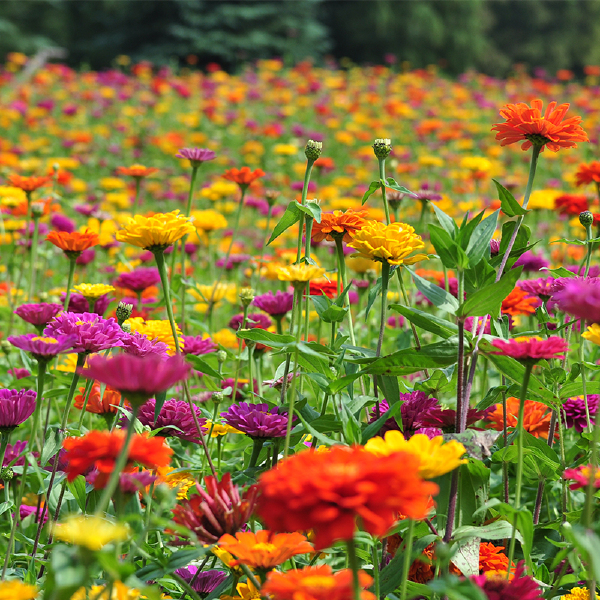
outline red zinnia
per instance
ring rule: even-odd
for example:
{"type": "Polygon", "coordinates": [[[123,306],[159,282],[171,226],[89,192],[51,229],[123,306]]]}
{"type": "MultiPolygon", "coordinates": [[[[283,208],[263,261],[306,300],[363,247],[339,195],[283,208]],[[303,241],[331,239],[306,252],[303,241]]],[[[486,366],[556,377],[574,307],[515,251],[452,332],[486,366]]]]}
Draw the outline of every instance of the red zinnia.
{"type": "Polygon", "coordinates": [[[586,133],[580,125],[581,117],[577,116],[563,120],[569,108],[568,102],[557,106],[557,102],[551,102],[544,113],[542,113],[543,102],[537,99],[532,101],[531,107],[524,103],[512,104],[507,104],[499,111],[501,116],[507,119],[505,123],[495,124],[491,129],[497,131],[496,138],[503,146],[523,141],[522,149],[527,151],[532,145],[541,146],[542,152],[546,145],[550,151],[556,152],[561,148],[569,148],[577,146],[576,142],[582,142],[589,141],[586,133]]]}
{"type": "MultiPolygon", "coordinates": [[[[576,490],[581,488],[585,488],[589,487],[590,477],[592,473],[592,467],[591,463],[586,465],[580,465],[575,468],[566,469],[563,475],[565,479],[575,481],[569,486],[571,490],[576,490]]],[[[596,472],[594,480],[594,488],[596,489],[600,488],[600,469],[596,467],[596,472]]]]}
{"type": "Polygon", "coordinates": [[[31,192],[45,185],[50,181],[50,177],[36,177],[34,176],[26,177],[16,174],[12,174],[8,176],[8,181],[11,186],[21,189],[26,192],[31,192]]]}
{"type": "Polygon", "coordinates": [[[500,351],[492,353],[498,355],[506,355],[521,361],[532,361],[536,362],[542,359],[563,358],[565,353],[568,349],[568,343],[562,338],[558,336],[552,336],[545,340],[537,337],[521,337],[508,340],[497,339],[492,341],[492,345],[500,351]]]}
{"type": "Polygon", "coordinates": [[[376,456],[359,447],[336,446],[325,452],[308,451],[297,454],[279,463],[277,467],[262,474],[259,480],[260,495],[257,512],[270,529],[277,531],[305,531],[313,528],[315,535],[314,543],[317,550],[330,546],[335,540],[352,540],[358,520],[363,529],[375,536],[383,536],[395,522],[397,512],[409,518],[422,519],[427,515],[431,495],[437,494],[439,486],[422,480],[418,475],[419,461],[417,457],[407,453],[400,459],[397,453],[384,457],[376,456]],[[396,468],[400,461],[403,465],[402,469],[396,468]]]}
{"type": "Polygon", "coordinates": [[[240,169],[232,168],[225,172],[221,177],[236,183],[242,187],[247,187],[253,183],[256,180],[264,176],[265,172],[260,169],[258,169],[251,171],[249,167],[245,166],[240,169]]]}
{"type": "Polygon", "coordinates": [[[582,212],[587,211],[589,207],[589,203],[588,199],[585,195],[569,194],[563,194],[555,198],[554,203],[554,208],[561,214],[573,216],[577,216],[582,212]]]}
{"type": "Polygon", "coordinates": [[[575,176],[576,180],[576,186],[580,186],[591,183],[600,184],[600,161],[593,161],[590,163],[580,165],[575,176]]]}
{"type": "MultiPolygon", "coordinates": [[[[115,466],[117,459],[123,448],[126,432],[122,430],[116,430],[112,432],[93,430],[80,438],[71,437],[64,440],[63,447],[66,451],[64,459],[67,464],[65,470],[68,481],[73,481],[78,475],[82,475],[94,467],[100,472],[94,486],[98,488],[104,487],[115,466]]],[[[139,435],[134,433],[129,450],[127,468],[137,463],[149,469],[169,466],[172,451],[164,442],[164,438],[157,436],[150,438],[145,434],[139,435]]]]}

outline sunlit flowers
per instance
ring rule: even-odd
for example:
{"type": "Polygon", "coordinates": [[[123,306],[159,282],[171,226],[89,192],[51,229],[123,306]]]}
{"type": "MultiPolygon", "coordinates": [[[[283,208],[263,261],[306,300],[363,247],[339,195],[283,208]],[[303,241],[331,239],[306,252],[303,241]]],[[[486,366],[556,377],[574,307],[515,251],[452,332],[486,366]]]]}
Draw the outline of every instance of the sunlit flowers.
{"type": "Polygon", "coordinates": [[[145,178],[159,171],[157,168],[150,167],[146,167],[140,164],[134,164],[129,167],[125,167],[121,166],[117,168],[117,174],[124,176],[130,176],[134,178],[145,178]]]}
{"type": "Polygon", "coordinates": [[[99,550],[108,544],[126,540],[129,535],[129,530],[125,525],[112,522],[96,516],[72,515],[61,522],[55,525],[53,529],[54,537],[58,540],[72,544],[85,547],[94,551],[99,550]]]}
{"type": "Polygon", "coordinates": [[[384,262],[395,265],[411,265],[428,257],[423,254],[411,255],[416,250],[424,249],[425,245],[420,236],[416,234],[412,226],[401,223],[394,223],[387,225],[374,221],[370,221],[365,224],[354,236],[348,244],[349,247],[356,249],[361,257],[367,258],[375,261],[384,262]]]}
{"type": "Polygon", "coordinates": [[[536,362],[543,359],[549,360],[555,358],[563,358],[568,348],[568,342],[559,336],[552,336],[546,339],[542,339],[537,337],[523,337],[506,340],[496,339],[492,341],[492,345],[500,351],[492,353],[494,354],[509,356],[523,362],[536,362]]]}
{"type": "Polygon", "coordinates": [[[600,161],[592,161],[589,163],[580,165],[575,175],[575,182],[578,187],[592,183],[600,184],[600,161]]]}
{"type": "Polygon", "coordinates": [[[10,336],[7,342],[20,349],[31,354],[38,362],[48,362],[59,354],[72,351],[77,339],[75,335],[65,335],[57,334],[56,337],[44,336],[39,336],[35,334],[26,334],[19,336],[10,336]]]}
{"type": "Polygon", "coordinates": [[[569,108],[567,103],[557,106],[557,102],[550,102],[544,113],[542,100],[537,99],[532,101],[531,107],[524,103],[508,104],[500,110],[500,115],[507,120],[503,123],[495,124],[491,129],[496,132],[496,139],[500,141],[502,146],[522,142],[522,149],[527,151],[532,145],[539,146],[542,151],[546,145],[550,151],[556,152],[561,148],[569,148],[576,147],[578,142],[584,142],[589,141],[586,133],[581,126],[581,117],[577,116],[564,119],[569,108]]]}
{"type": "Polygon", "coordinates": [[[353,237],[367,222],[364,217],[367,211],[355,211],[351,208],[344,212],[337,210],[332,213],[321,213],[321,223],[314,221],[312,225],[312,229],[311,238],[316,242],[320,242],[326,239],[333,242],[336,237],[341,237],[344,242],[350,242],[353,237]]]}
{"type": "Polygon", "coordinates": [[[325,269],[312,265],[310,265],[303,263],[277,268],[277,276],[280,281],[288,281],[295,285],[300,284],[304,284],[312,279],[320,277],[325,273],[325,269]]]}
{"type": "Polygon", "coordinates": [[[419,461],[419,475],[425,479],[431,479],[451,471],[468,461],[462,458],[466,452],[464,446],[455,440],[451,440],[444,444],[443,436],[437,436],[430,439],[426,434],[416,434],[406,440],[401,432],[393,430],[387,432],[384,438],[376,437],[369,439],[365,446],[365,450],[378,456],[388,456],[400,451],[398,463],[403,465],[404,453],[409,453],[417,457],[419,461]]]}
{"type": "MultiPolygon", "coordinates": [[[[541,403],[530,400],[526,400],[524,406],[524,421],[522,425],[526,431],[536,437],[547,437],[551,418],[549,410],[547,406],[541,403]]],[[[508,428],[516,428],[518,423],[519,403],[519,399],[510,396],[507,400],[507,411],[506,420],[508,428]]],[[[498,431],[503,431],[504,416],[503,405],[499,402],[492,411],[484,419],[491,424],[492,428],[498,431]]]]}
{"type": "Polygon", "coordinates": [[[359,447],[350,448],[337,446],[328,451],[316,452],[311,450],[297,454],[279,463],[277,468],[263,473],[259,478],[260,495],[257,513],[269,528],[278,531],[306,531],[313,528],[315,548],[320,549],[330,546],[335,540],[352,540],[357,524],[371,535],[383,536],[395,521],[395,515],[399,512],[411,518],[420,519],[427,515],[430,496],[438,491],[437,485],[422,480],[418,473],[420,460],[406,452],[402,469],[398,469],[398,455],[378,457],[359,447]]]}
{"type": "Polygon", "coordinates": [[[305,536],[299,533],[276,533],[266,530],[261,530],[255,533],[250,531],[236,533],[235,537],[229,534],[222,535],[218,543],[221,548],[233,555],[237,559],[230,564],[233,565],[244,564],[252,568],[268,570],[283,563],[293,556],[313,552],[313,548],[305,536]]]}
{"type": "Polygon", "coordinates": [[[193,233],[195,229],[190,219],[181,214],[178,209],[169,213],[156,213],[149,217],[138,215],[129,218],[124,227],[116,233],[116,239],[144,249],[152,250],[163,249],[175,243],[188,234],[193,233]]]}
{"type": "Polygon", "coordinates": [[[114,291],[116,289],[113,286],[104,284],[91,284],[83,283],[77,285],[73,287],[73,291],[81,295],[87,300],[96,300],[102,296],[103,296],[114,291]]]}

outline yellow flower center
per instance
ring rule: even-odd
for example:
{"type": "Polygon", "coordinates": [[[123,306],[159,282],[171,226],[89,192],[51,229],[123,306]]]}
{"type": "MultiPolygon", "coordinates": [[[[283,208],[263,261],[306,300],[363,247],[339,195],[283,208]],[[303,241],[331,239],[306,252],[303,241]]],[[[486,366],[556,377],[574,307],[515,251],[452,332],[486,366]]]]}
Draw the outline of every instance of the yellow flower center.
{"type": "Polygon", "coordinates": [[[321,589],[332,589],[335,585],[335,581],[333,577],[317,576],[310,576],[302,579],[302,583],[304,588],[321,589]]]}
{"type": "Polygon", "coordinates": [[[32,341],[40,341],[46,343],[53,344],[57,344],[58,342],[59,341],[51,337],[35,336],[37,337],[32,338],[32,341]]]}
{"type": "Polygon", "coordinates": [[[253,546],[253,550],[268,553],[272,553],[276,551],[278,547],[274,544],[265,542],[261,542],[253,546]]]}

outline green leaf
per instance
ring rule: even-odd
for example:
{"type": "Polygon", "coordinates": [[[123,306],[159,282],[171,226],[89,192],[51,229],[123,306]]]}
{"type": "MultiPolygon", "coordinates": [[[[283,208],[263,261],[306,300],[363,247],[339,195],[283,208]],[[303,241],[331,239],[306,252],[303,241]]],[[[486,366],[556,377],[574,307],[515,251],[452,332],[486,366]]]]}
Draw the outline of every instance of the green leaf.
{"type": "MultiPolygon", "coordinates": [[[[520,256],[527,248],[531,233],[530,228],[522,224],[519,229],[512,249],[510,255],[511,257],[520,256]]],[[[503,255],[507,249],[510,240],[516,226],[516,221],[508,221],[502,227],[501,240],[500,244],[499,255],[494,259],[498,260],[498,264],[500,264],[503,255]]]]}
{"type": "Polygon", "coordinates": [[[305,420],[298,410],[294,410],[295,413],[298,417],[304,426],[307,431],[314,437],[315,437],[322,442],[328,445],[333,445],[338,444],[338,441],[333,439],[326,436],[315,428],[305,420]]]}
{"type": "Polygon", "coordinates": [[[144,581],[158,579],[173,572],[177,569],[186,566],[192,561],[204,556],[207,552],[209,547],[202,548],[185,549],[177,551],[170,555],[166,562],[162,563],[151,563],[136,572],[135,576],[144,581]]]}
{"type": "Polygon", "coordinates": [[[361,444],[365,444],[370,439],[377,434],[383,425],[389,418],[393,418],[400,410],[403,403],[399,401],[394,404],[374,422],[369,424],[362,432],[362,437],[361,444]]]}
{"type": "Polygon", "coordinates": [[[546,441],[537,438],[525,431],[524,442],[524,448],[525,452],[523,468],[524,467],[523,473],[529,480],[541,481],[548,479],[557,480],[560,476],[558,472],[560,465],[560,460],[555,450],[549,446],[546,441]]]}
{"type": "Polygon", "coordinates": [[[466,252],[470,265],[477,265],[485,256],[489,256],[490,250],[490,242],[493,236],[497,226],[497,222],[499,211],[495,211],[494,213],[479,223],[470,237],[466,252]]]}
{"type": "Polygon", "coordinates": [[[409,268],[405,267],[410,273],[417,288],[437,307],[453,314],[458,310],[459,306],[458,300],[444,289],[429,281],[421,277],[409,268]]]}
{"type": "Polygon", "coordinates": [[[78,505],[82,512],[85,512],[86,508],[87,497],[86,492],[86,483],[84,475],[79,475],[72,481],[67,483],[68,489],[73,495],[78,505]]]}
{"type": "Polygon", "coordinates": [[[363,206],[368,199],[368,198],[379,189],[381,188],[381,184],[380,181],[375,181],[371,182],[368,189],[363,196],[362,200],[362,204],[363,206]]]}
{"type": "Polygon", "coordinates": [[[502,211],[507,217],[521,216],[526,214],[530,211],[523,208],[516,200],[512,194],[497,181],[493,180],[498,191],[502,211]]]}
{"type": "Polygon", "coordinates": [[[257,343],[261,343],[273,348],[284,348],[295,342],[295,338],[293,335],[285,334],[277,334],[261,329],[251,329],[247,330],[241,330],[237,332],[237,337],[245,340],[249,340],[257,343]]]}
{"type": "Polygon", "coordinates": [[[423,330],[428,331],[446,339],[458,333],[458,326],[454,323],[441,318],[426,312],[399,304],[390,304],[389,308],[398,312],[407,319],[423,330]]]}
{"type": "Polygon", "coordinates": [[[484,316],[489,314],[494,318],[498,318],[503,300],[507,297],[514,288],[522,270],[522,266],[516,269],[512,269],[502,277],[499,281],[484,288],[473,294],[469,295],[457,314],[462,317],[471,316],[484,316]]]}
{"type": "Polygon", "coordinates": [[[299,203],[294,200],[289,203],[284,213],[275,227],[272,234],[267,243],[267,247],[269,245],[285,231],[299,221],[302,215],[299,203]]]}
{"type": "MultiPolygon", "coordinates": [[[[563,386],[560,390],[560,397],[562,401],[569,398],[583,395],[583,386],[581,381],[577,381],[563,386]]],[[[586,394],[600,394],[600,381],[586,381],[586,394]]]]}
{"type": "Polygon", "coordinates": [[[451,236],[442,228],[434,224],[429,224],[428,227],[430,234],[430,240],[439,256],[442,263],[445,267],[462,269],[467,268],[469,264],[469,260],[465,252],[451,236]]]}
{"type": "Polygon", "coordinates": [[[562,278],[566,277],[571,278],[576,277],[576,274],[569,270],[561,266],[561,267],[550,269],[547,268],[541,269],[547,271],[552,274],[556,278],[562,278]]]}
{"type": "Polygon", "coordinates": [[[391,176],[386,179],[386,188],[392,189],[398,192],[408,194],[412,196],[416,196],[413,192],[409,190],[405,187],[398,184],[391,176]]]}
{"type": "Polygon", "coordinates": [[[221,381],[222,375],[218,371],[208,364],[207,360],[199,356],[191,355],[187,355],[186,360],[192,364],[197,370],[211,377],[213,377],[221,381]]]}
{"type": "Polygon", "coordinates": [[[476,410],[484,410],[489,407],[497,403],[498,399],[501,395],[501,394],[507,390],[507,386],[497,386],[489,389],[484,398],[475,406],[476,410]]]}
{"type": "Polygon", "coordinates": [[[166,400],[167,390],[163,390],[165,391],[155,393],[155,398],[156,402],[155,403],[154,418],[155,422],[157,421],[163,406],[166,400]]]}
{"type": "MultiPolygon", "coordinates": [[[[510,539],[513,527],[510,522],[503,520],[498,520],[486,525],[478,526],[462,526],[456,529],[453,534],[453,539],[460,540],[475,538],[490,540],[510,539]]],[[[522,543],[523,539],[522,535],[517,530],[517,540],[522,543]]]]}
{"type": "Polygon", "coordinates": [[[374,286],[373,284],[368,294],[367,305],[365,311],[365,318],[367,318],[373,305],[380,294],[382,289],[382,279],[380,276],[374,286]]]}
{"type": "Polygon", "coordinates": [[[296,203],[298,209],[306,214],[310,217],[314,219],[317,223],[321,223],[321,207],[317,204],[313,202],[310,202],[305,205],[300,204],[296,203]]]}
{"type": "Polygon", "coordinates": [[[454,219],[446,214],[445,212],[434,203],[431,203],[438,220],[443,229],[448,233],[453,240],[455,240],[458,234],[459,230],[454,219]]]}

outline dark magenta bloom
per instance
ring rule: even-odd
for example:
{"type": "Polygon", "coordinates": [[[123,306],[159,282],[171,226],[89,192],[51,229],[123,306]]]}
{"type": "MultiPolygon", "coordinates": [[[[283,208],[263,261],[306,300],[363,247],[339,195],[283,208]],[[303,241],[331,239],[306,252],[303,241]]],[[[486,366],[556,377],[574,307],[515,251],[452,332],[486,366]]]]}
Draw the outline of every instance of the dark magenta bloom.
{"type": "MultiPolygon", "coordinates": [[[[414,434],[417,430],[425,426],[424,421],[430,410],[439,406],[437,398],[431,398],[421,391],[413,391],[415,392],[400,394],[398,399],[403,403],[400,410],[400,416],[402,423],[402,431],[405,437],[409,437],[414,434]]],[[[395,418],[389,418],[383,425],[377,435],[383,436],[388,430],[401,430],[395,418]]],[[[387,400],[383,399],[380,403],[380,416],[389,410],[390,406],[387,400]]],[[[377,421],[377,414],[376,407],[372,407],[371,414],[370,423],[377,421]]]]}
{"type": "MultiPolygon", "coordinates": [[[[456,413],[455,409],[445,409],[437,406],[428,410],[427,414],[422,418],[422,424],[426,427],[440,428],[445,432],[452,433],[455,431],[456,413]]],[[[483,419],[495,410],[493,406],[483,410],[478,410],[474,408],[469,408],[467,415],[467,426],[472,425],[478,421],[483,419]]]]}
{"type": "Polygon", "coordinates": [[[124,288],[136,292],[142,292],[149,287],[157,285],[160,281],[160,277],[158,269],[155,267],[139,267],[133,271],[126,273],[121,273],[114,283],[114,286],[124,288]]]}
{"type": "Polygon", "coordinates": [[[28,442],[24,440],[19,440],[12,444],[7,444],[6,450],[2,466],[23,466],[25,462],[25,454],[28,442]]]}
{"type": "Polygon", "coordinates": [[[227,577],[227,575],[224,571],[214,570],[203,571],[196,576],[199,567],[191,565],[187,567],[178,569],[174,572],[189,584],[193,579],[192,588],[202,597],[204,597],[217,588],[227,577]]]}
{"type": "MultiPolygon", "coordinates": [[[[256,328],[263,329],[268,329],[272,323],[271,319],[267,316],[261,313],[252,313],[247,315],[245,326],[246,329],[252,329],[256,328]]],[[[239,314],[233,316],[229,322],[229,327],[236,331],[237,331],[242,327],[243,321],[243,314],[239,314]]]]}
{"type": "Polygon", "coordinates": [[[202,355],[215,352],[218,350],[218,346],[208,337],[203,337],[202,335],[194,336],[186,336],[182,336],[184,341],[183,352],[186,355],[202,355]]]}
{"type": "Polygon", "coordinates": [[[192,167],[197,167],[204,162],[210,161],[216,158],[215,152],[209,149],[195,147],[195,148],[181,148],[176,155],[177,158],[188,159],[192,167]]]}
{"type": "MultiPolygon", "coordinates": [[[[173,399],[166,400],[156,421],[155,416],[156,399],[149,399],[140,409],[137,417],[144,426],[148,426],[152,430],[160,429],[159,435],[163,437],[177,437],[183,440],[199,443],[199,435],[188,402],[171,398],[173,399]]],[[[206,422],[199,407],[194,407],[195,412],[200,426],[203,426],[206,422]]]]}
{"type": "Polygon", "coordinates": [[[24,368],[14,368],[8,370],[8,374],[12,375],[13,376],[18,380],[27,377],[31,375],[31,373],[28,369],[24,368]]]}
{"type": "Polygon", "coordinates": [[[225,263],[225,258],[221,258],[216,261],[216,267],[222,267],[225,265],[226,270],[231,270],[240,264],[248,260],[252,257],[247,254],[233,254],[228,258],[226,266],[225,263]]]}
{"type": "Polygon", "coordinates": [[[231,406],[228,411],[220,413],[226,423],[251,437],[266,438],[284,437],[286,433],[288,421],[288,417],[287,413],[279,414],[280,407],[274,407],[270,409],[267,403],[251,404],[243,402],[231,406]]]}
{"type": "Polygon", "coordinates": [[[293,302],[293,293],[277,291],[275,295],[271,292],[266,293],[255,297],[251,304],[268,314],[275,317],[282,316],[292,310],[293,302]]]}
{"type": "Polygon", "coordinates": [[[494,577],[489,577],[485,574],[471,577],[471,579],[483,592],[489,600],[542,600],[543,596],[540,588],[536,582],[530,577],[524,574],[525,572],[524,562],[520,562],[517,566],[512,579],[508,580],[500,574],[494,577]]]}
{"type": "Polygon", "coordinates": [[[31,390],[20,390],[0,389],[0,429],[14,429],[31,416],[35,410],[37,393],[31,390]]]}
{"type": "Polygon", "coordinates": [[[50,221],[53,228],[59,231],[64,232],[71,233],[75,231],[76,227],[74,222],[70,219],[64,215],[60,213],[53,213],[50,221]]]}
{"type": "Polygon", "coordinates": [[[164,358],[168,358],[168,352],[169,348],[167,344],[156,339],[154,340],[150,340],[145,336],[137,332],[133,331],[123,339],[123,349],[125,353],[133,356],[142,357],[149,355],[156,355],[164,358]]]}
{"type": "Polygon", "coordinates": [[[63,312],[50,322],[44,331],[44,335],[55,337],[62,335],[76,336],[73,352],[79,352],[96,353],[109,348],[123,346],[123,340],[127,335],[113,318],[106,319],[94,313],[81,313],[63,312]]]}
{"type": "Polygon", "coordinates": [[[12,345],[26,352],[31,353],[36,360],[46,362],[50,360],[59,354],[72,351],[77,339],[76,335],[64,335],[58,334],[57,337],[45,337],[34,334],[27,334],[19,336],[9,336],[7,339],[12,345]]]}
{"type": "Polygon", "coordinates": [[[531,280],[526,280],[518,282],[518,287],[519,287],[530,295],[536,296],[542,300],[547,300],[552,296],[555,280],[549,277],[547,278],[542,278],[531,280]]]}
{"type": "Polygon", "coordinates": [[[537,272],[541,269],[546,267],[550,264],[548,260],[530,251],[526,251],[520,256],[513,266],[514,269],[522,265],[525,272],[537,272]]]}
{"type": "Polygon", "coordinates": [[[529,338],[523,339],[514,339],[506,340],[496,339],[492,341],[492,345],[500,351],[492,354],[505,355],[521,361],[537,361],[543,359],[562,358],[568,349],[568,342],[559,336],[553,336],[546,339],[529,338]]]}
{"type": "MultiPolygon", "coordinates": [[[[563,403],[562,408],[566,426],[568,428],[574,428],[580,433],[584,431],[588,425],[585,403],[584,397],[574,397],[567,400],[563,403]]],[[[588,408],[592,424],[595,424],[595,417],[600,401],[600,395],[596,394],[587,395],[588,408]]]]}
{"type": "MultiPolygon", "coordinates": [[[[89,312],[89,302],[83,295],[76,293],[72,293],[69,299],[68,311],[72,313],[81,314],[89,312]]],[[[112,299],[109,294],[102,295],[95,301],[94,308],[94,314],[104,315],[112,299]]],[[[65,293],[61,293],[61,301],[65,299],[66,295],[65,293]]]]}
{"type": "Polygon", "coordinates": [[[555,281],[554,289],[557,291],[552,295],[552,300],[556,303],[558,308],[570,315],[588,322],[595,323],[600,323],[600,278],[587,278],[575,277],[573,278],[562,278],[555,281]]]}
{"type": "Polygon", "coordinates": [[[24,304],[18,307],[14,312],[21,318],[28,323],[38,327],[42,327],[46,325],[63,309],[62,305],[54,303],[37,303],[33,304],[24,304]]]}

